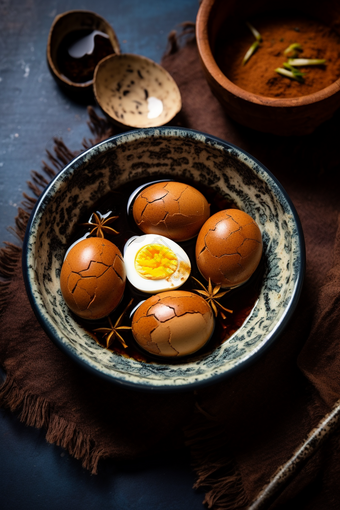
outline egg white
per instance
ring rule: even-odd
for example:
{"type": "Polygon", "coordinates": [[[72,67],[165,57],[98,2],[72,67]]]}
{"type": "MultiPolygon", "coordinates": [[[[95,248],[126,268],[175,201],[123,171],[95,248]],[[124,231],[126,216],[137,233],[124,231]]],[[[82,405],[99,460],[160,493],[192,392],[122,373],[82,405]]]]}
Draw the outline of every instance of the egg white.
{"type": "Polygon", "coordinates": [[[146,293],[153,294],[168,290],[174,290],[183,285],[190,275],[191,269],[190,259],[184,250],[176,243],[170,239],[160,235],[154,234],[148,234],[140,236],[135,236],[129,239],[124,246],[123,255],[126,271],[127,280],[137,289],[146,293]],[[139,274],[135,267],[135,258],[140,249],[149,244],[159,244],[171,249],[176,255],[178,262],[177,267],[173,274],[163,279],[154,280],[145,278],[139,274]]]}

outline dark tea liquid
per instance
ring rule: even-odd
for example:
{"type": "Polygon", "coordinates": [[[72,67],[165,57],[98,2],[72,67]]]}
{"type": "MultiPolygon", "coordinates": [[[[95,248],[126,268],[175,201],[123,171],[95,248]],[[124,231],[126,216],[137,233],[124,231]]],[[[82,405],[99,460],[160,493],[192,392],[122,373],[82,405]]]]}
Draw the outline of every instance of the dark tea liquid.
{"type": "Polygon", "coordinates": [[[86,29],[74,31],[66,35],[59,47],[57,53],[57,63],[61,73],[67,78],[73,82],[78,83],[86,83],[92,80],[96,65],[105,57],[114,53],[113,47],[107,34],[96,30],[95,31],[86,29]]]}
{"type": "MultiPolygon", "coordinates": [[[[88,234],[94,228],[80,225],[93,220],[92,215],[95,211],[104,217],[119,216],[116,220],[108,225],[116,230],[118,234],[105,233],[105,238],[114,243],[122,253],[126,242],[133,236],[145,234],[136,225],[133,219],[132,212],[133,201],[131,197],[137,188],[156,182],[148,179],[138,179],[116,188],[116,190],[105,195],[81,218],[73,233],[70,245],[88,234]]],[[[223,296],[219,301],[226,309],[231,309],[234,313],[224,313],[225,319],[219,314],[215,321],[215,330],[212,338],[199,352],[185,358],[189,360],[196,356],[213,351],[239,329],[250,313],[259,295],[264,269],[264,261],[262,260],[254,274],[246,283],[223,296]]],[[[119,306],[109,315],[113,325],[126,308],[133,297],[133,302],[125,314],[121,325],[131,326],[132,312],[140,302],[147,299],[152,295],[137,290],[127,281],[123,298],[119,306]]],[[[121,334],[128,347],[124,348],[116,337],[108,349],[123,356],[146,362],[162,362],[161,358],[156,358],[141,350],[134,341],[131,330],[120,330],[121,334]]],[[[195,259],[195,251],[196,237],[187,241],[178,243],[187,253],[191,262],[191,274],[188,279],[178,290],[194,291],[201,288],[190,276],[196,277],[206,288],[208,284],[198,270],[195,259]]],[[[211,215],[223,209],[236,208],[236,206],[211,188],[186,179],[177,179],[196,188],[205,196],[209,203],[211,215]]],[[[108,318],[92,321],[88,321],[75,316],[76,320],[87,330],[100,345],[106,347],[105,336],[101,333],[93,331],[100,327],[109,327],[108,318]]],[[[184,362],[184,358],[175,360],[171,359],[171,363],[184,362]]],[[[158,180],[171,179],[165,176],[158,180]]]]}

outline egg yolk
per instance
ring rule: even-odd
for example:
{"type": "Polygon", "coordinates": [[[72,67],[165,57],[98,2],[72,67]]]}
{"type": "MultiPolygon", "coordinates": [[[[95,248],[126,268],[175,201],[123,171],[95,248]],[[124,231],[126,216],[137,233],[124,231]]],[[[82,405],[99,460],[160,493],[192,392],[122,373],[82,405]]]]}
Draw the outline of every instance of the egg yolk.
{"type": "Polygon", "coordinates": [[[157,244],[149,244],[141,248],[137,253],[135,259],[135,267],[138,273],[144,278],[152,280],[157,280],[164,279],[172,275],[176,271],[178,264],[177,256],[171,249],[163,245],[157,244]]]}

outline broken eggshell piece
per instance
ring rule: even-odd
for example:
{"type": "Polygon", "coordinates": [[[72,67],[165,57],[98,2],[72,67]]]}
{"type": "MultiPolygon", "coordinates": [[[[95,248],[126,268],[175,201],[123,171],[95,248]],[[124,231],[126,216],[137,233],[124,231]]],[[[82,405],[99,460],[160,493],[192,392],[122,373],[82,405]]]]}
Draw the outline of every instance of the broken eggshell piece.
{"type": "Polygon", "coordinates": [[[189,257],[183,249],[176,243],[170,239],[159,235],[149,234],[140,236],[134,236],[127,241],[124,248],[124,261],[127,278],[134,287],[140,291],[153,294],[168,290],[175,290],[185,283],[189,276],[191,271],[191,265],[189,257]]]}
{"type": "Polygon", "coordinates": [[[162,357],[179,357],[195,353],[205,345],[211,337],[214,329],[214,318],[212,310],[209,305],[202,297],[188,291],[170,291],[157,294],[149,298],[139,306],[133,316],[132,323],[132,331],[134,339],[141,348],[151,354],[162,357]]]}
{"type": "MultiPolygon", "coordinates": [[[[47,44],[47,59],[49,70],[56,81],[63,89],[76,95],[77,98],[84,97],[88,98],[92,96],[94,69],[94,65],[90,81],[83,82],[78,80],[74,81],[63,73],[58,59],[59,51],[62,46],[64,41],[72,35],[87,30],[92,33],[98,31],[107,35],[112,46],[112,51],[116,54],[120,54],[120,48],[118,40],[114,30],[107,21],[95,12],[84,10],[71,10],[58,15],[55,18],[50,29],[47,44]]],[[[74,70],[81,69],[82,66],[78,67],[76,61],[74,70]]],[[[63,58],[61,62],[65,62],[63,58]]]]}
{"type": "Polygon", "coordinates": [[[180,110],[182,105],[179,89],[170,74],[162,67],[146,57],[130,54],[106,56],[97,66],[94,75],[94,92],[96,100],[102,109],[115,123],[129,127],[142,128],[160,126],[170,121],[180,110]]]}
{"type": "Polygon", "coordinates": [[[117,307],[121,300],[124,292],[126,281],[126,274],[123,260],[120,250],[112,243],[105,239],[94,237],[89,237],[74,244],[67,253],[61,269],[60,280],[60,286],[63,297],[69,308],[77,315],[85,319],[93,320],[102,318],[108,315],[117,307]]]}

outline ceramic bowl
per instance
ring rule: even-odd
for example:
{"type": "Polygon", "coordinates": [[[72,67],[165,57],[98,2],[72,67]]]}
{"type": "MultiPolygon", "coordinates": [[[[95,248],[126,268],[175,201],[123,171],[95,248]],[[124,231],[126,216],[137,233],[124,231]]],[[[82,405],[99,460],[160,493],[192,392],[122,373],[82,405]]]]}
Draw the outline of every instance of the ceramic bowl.
{"type": "MultiPolygon", "coordinates": [[[[340,79],[327,87],[315,93],[299,97],[289,98],[266,97],[249,92],[236,85],[225,76],[216,62],[216,42],[221,30],[225,32],[239,21],[248,21],[253,16],[266,12],[287,11],[287,4],[282,0],[277,0],[274,5],[271,0],[246,0],[240,3],[222,0],[203,0],[198,11],[196,26],[196,36],[199,53],[205,75],[210,87],[231,118],[243,125],[259,131],[285,136],[296,135],[305,135],[314,131],[320,124],[329,119],[340,106],[340,79]]],[[[303,0],[297,0],[294,5],[294,12],[301,12],[308,17],[316,19],[332,28],[339,34],[339,26],[340,18],[339,11],[332,0],[325,0],[322,4],[322,9],[317,2],[307,2],[303,0]]]]}
{"type": "Polygon", "coordinates": [[[217,381],[245,368],[278,339],[291,317],[299,298],[303,280],[305,263],[304,241],[299,220],[290,199],[275,178],[259,161],[231,144],[203,133],[181,128],[162,127],[137,130],[117,135],[89,149],[77,157],[58,174],[45,190],[32,213],[26,232],[23,253],[23,271],[29,299],[41,325],[52,341],[81,365],[110,381],[145,390],[171,390],[188,389],[217,381]],[[152,181],[160,179],[163,174],[178,180],[189,179],[211,188],[252,216],[261,228],[264,248],[264,268],[259,295],[246,321],[231,337],[211,352],[196,355],[175,363],[160,361],[143,362],[114,353],[100,346],[78,323],[65,304],[60,291],[59,277],[63,260],[74,226],[79,222],[82,215],[94,202],[112,189],[142,177],[152,181]]]}
{"type": "MultiPolygon", "coordinates": [[[[60,66],[60,61],[58,57],[61,46],[64,41],[71,37],[72,33],[78,34],[82,31],[90,32],[98,31],[107,35],[111,44],[115,55],[120,53],[119,42],[113,29],[109,23],[103,18],[94,12],[82,10],[73,10],[57,15],[52,24],[49,33],[47,45],[47,60],[50,71],[57,82],[63,89],[71,93],[86,96],[93,94],[93,77],[95,65],[93,68],[92,78],[83,83],[76,81],[72,76],[72,79],[66,76],[60,66]]],[[[75,77],[77,74],[77,66],[74,69],[75,77]]],[[[84,43],[87,49],[90,43],[84,43]]],[[[84,62],[83,59],[78,65],[84,62]]]]}
{"type": "Polygon", "coordinates": [[[95,70],[94,83],[94,92],[96,100],[103,111],[110,119],[120,126],[138,128],[156,127],[168,123],[181,109],[181,98],[179,90],[171,75],[162,67],[146,57],[130,54],[109,56],[101,61],[95,70]]]}

